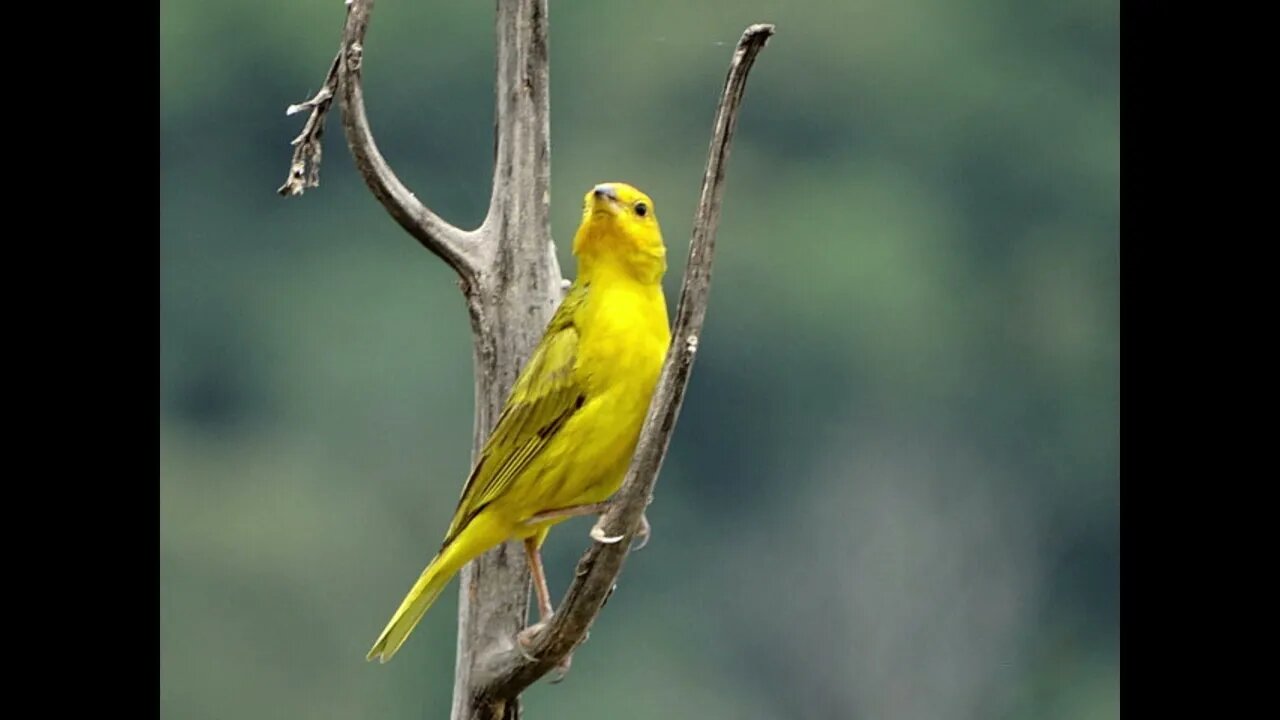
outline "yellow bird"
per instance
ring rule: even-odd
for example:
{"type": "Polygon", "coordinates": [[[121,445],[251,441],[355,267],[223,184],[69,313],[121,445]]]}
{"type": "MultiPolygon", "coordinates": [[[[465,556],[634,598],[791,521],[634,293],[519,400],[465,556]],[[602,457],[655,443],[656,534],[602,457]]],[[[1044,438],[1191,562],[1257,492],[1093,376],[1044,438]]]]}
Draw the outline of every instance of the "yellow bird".
{"type": "Polygon", "coordinates": [[[470,474],[440,551],[425,569],[368,653],[367,659],[390,660],[452,577],[472,559],[506,540],[523,539],[543,622],[553,613],[539,551],[551,526],[571,517],[602,512],[604,502],[619,489],[629,465],[671,339],[661,280],[666,270],[666,252],[651,198],[625,183],[603,183],[586,193],[581,223],[572,245],[578,265],[577,276],[513,387],[495,427],[470,474]]]}

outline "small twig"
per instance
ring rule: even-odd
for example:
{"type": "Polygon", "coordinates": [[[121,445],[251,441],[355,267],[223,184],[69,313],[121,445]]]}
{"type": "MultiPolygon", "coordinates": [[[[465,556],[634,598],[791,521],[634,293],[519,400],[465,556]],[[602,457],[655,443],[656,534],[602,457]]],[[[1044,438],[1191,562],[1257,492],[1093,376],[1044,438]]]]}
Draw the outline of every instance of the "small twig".
{"type": "Polygon", "coordinates": [[[340,48],[322,88],[313,99],[289,107],[288,115],[310,108],[312,112],[301,134],[293,142],[295,149],[288,179],[278,191],[283,195],[299,195],[307,188],[317,186],[321,153],[321,139],[328,110],[336,95],[342,106],[344,127],[348,144],[357,168],[374,195],[393,218],[425,247],[450,265],[465,282],[474,282],[485,258],[494,251],[481,241],[485,233],[464,231],[450,224],[428,208],[400,181],[377,149],[365,110],[362,87],[362,65],[363,45],[374,0],[347,0],[347,16],[343,30],[340,48]]]}
{"type": "Polygon", "coordinates": [[[288,177],[277,193],[285,196],[301,195],[308,188],[317,187],[319,183],[319,171],[322,153],[322,138],[329,109],[336,91],[341,51],[334,58],[321,89],[311,99],[288,107],[285,114],[290,115],[309,109],[311,113],[302,131],[291,143],[295,147],[288,177]]]}
{"type": "MultiPolygon", "coordinates": [[[[748,74],[756,56],[774,32],[774,25],[761,24],[748,27],[736,47],[717,112],[699,205],[696,212],[690,250],[670,348],[627,477],[597,525],[598,534],[609,537],[632,536],[638,528],[653,491],[678,416],[696,353],[707,305],[714,248],[722,196],[725,169],[748,74]]],[[[537,632],[523,652],[516,642],[489,657],[478,672],[482,696],[497,698],[513,698],[550,670],[582,642],[612,590],[632,543],[594,543],[579,561],[574,580],[551,621],[537,632]]]]}

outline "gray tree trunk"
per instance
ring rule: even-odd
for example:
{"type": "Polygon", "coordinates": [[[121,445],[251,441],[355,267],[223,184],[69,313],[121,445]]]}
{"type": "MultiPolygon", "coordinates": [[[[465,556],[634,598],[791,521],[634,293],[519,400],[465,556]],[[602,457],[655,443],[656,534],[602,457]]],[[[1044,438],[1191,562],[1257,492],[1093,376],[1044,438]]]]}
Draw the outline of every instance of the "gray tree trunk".
{"type": "MultiPolygon", "coordinates": [[[[547,0],[499,0],[496,21],[497,73],[495,99],[495,167],[490,209],[480,231],[484,243],[495,250],[492,263],[482,268],[466,292],[473,333],[475,387],[474,461],[482,447],[521,368],[534,349],[561,298],[561,274],[550,232],[549,197],[550,164],[547,17],[547,0]]],[[[468,564],[461,572],[455,680],[451,718],[455,720],[490,718],[517,719],[520,715],[518,697],[507,702],[486,702],[477,696],[472,676],[479,652],[509,643],[527,623],[530,576],[520,542],[507,542],[468,564]]]]}

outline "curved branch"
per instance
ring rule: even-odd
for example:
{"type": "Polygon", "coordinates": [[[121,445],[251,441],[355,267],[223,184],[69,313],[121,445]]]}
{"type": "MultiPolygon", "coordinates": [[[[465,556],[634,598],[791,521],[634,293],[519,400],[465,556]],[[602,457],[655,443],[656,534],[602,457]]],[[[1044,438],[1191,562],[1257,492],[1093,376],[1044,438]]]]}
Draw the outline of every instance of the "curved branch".
{"type": "MultiPolygon", "coordinates": [[[[722,195],[725,169],[747,78],[756,56],[774,32],[774,25],[759,24],[748,27],[736,47],[718,109],[691,240],[690,253],[673,332],[673,338],[627,477],[592,533],[609,537],[634,537],[650,499],[679,413],[695,357],[708,299],[712,263],[722,195]]],[[[631,542],[594,542],[579,561],[573,582],[552,620],[535,634],[526,654],[513,643],[489,657],[478,673],[482,680],[479,693],[492,698],[513,698],[545,674],[582,642],[615,584],[631,542]]]]}
{"type": "Polygon", "coordinates": [[[342,60],[339,70],[339,96],[343,110],[343,122],[349,147],[357,168],[371,191],[392,217],[425,247],[446,262],[466,281],[473,281],[482,266],[480,234],[466,232],[448,223],[428,208],[404,186],[380,154],[373,137],[366,114],[362,86],[362,65],[363,45],[374,0],[350,0],[348,14],[342,37],[342,60]]]}
{"type": "Polygon", "coordinates": [[[287,115],[308,109],[312,111],[301,133],[292,142],[295,148],[288,178],[277,192],[286,196],[300,195],[308,188],[318,186],[324,127],[334,97],[338,95],[343,111],[343,122],[349,147],[358,170],[373,194],[393,218],[425,247],[446,262],[468,283],[474,281],[480,272],[485,252],[484,233],[464,231],[445,221],[423,204],[397,177],[378,150],[369,125],[363,98],[361,69],[364,40],[374,0],[347,0],[348,9],[339,51],[332,64],[321,89],[313,98],[288,108],[287,115]]]}

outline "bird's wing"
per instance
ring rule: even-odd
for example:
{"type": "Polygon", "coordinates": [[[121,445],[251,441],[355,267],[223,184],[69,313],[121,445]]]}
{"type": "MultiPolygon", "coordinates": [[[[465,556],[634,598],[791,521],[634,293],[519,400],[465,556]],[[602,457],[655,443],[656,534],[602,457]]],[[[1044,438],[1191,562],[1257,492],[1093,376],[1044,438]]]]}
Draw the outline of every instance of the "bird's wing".
{"type": "Polygon", "coordinates": [[[452,522],[443,544],[447,546],[483,508],[503,494],[550,442],[567,421],[586,402],[586,390],[575,370],[578,352],[579,332],[574,323],[575,314],[585,299],[588,287],[575,285],[564,299],[514,386],[493,430],[465,486],[452,522]]]}

